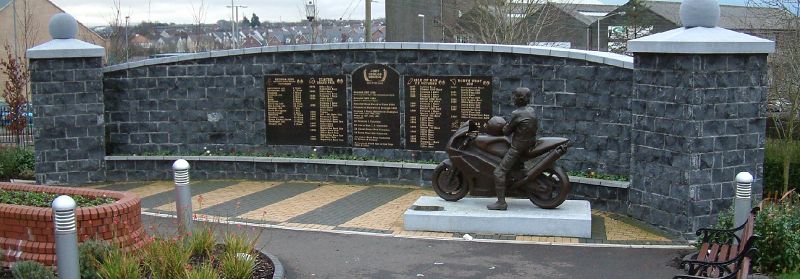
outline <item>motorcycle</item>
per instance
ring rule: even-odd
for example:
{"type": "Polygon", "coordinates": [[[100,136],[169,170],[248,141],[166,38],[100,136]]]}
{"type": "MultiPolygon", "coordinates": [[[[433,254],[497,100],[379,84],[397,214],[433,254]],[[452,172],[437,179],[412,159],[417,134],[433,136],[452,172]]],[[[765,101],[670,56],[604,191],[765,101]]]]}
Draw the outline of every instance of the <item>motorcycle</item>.
{"type": "MultiPolygon", "coordinates": [[[[494,171],[510,147],[510,139],[499,132],[506,121],[497,116],[502,123],[494,123],[495,127],[488,129],[490,134],[480,133],[477,123],[470,120],[463,123],[450,138],[446,147],[448,158],[439,164],[434,171],[432,178],[432,187],[441,198],[448,201],[458,201],[469,193],[473,196],[496,196],[494,188],[494,171]]],[[[528,198],[532,203],[541,208],[550,209],[555,208],[564,202],[571,190],[571,184],[565,171],[560,167],[555,165],[555,161],[565,154],[571,144],[569,139],[556,137],[542,137],[529,149],[521,155],[519,160],[508,173],[506,181],[507,196],[528,198]]]]}

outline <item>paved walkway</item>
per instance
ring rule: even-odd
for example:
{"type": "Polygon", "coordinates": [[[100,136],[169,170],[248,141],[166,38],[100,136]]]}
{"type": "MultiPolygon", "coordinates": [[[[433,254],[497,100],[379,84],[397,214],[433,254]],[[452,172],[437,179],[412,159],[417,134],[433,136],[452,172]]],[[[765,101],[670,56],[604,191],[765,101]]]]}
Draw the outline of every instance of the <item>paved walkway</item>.
{"type": "MultiPolygon", "coordinates": [[[[547,236],[482,234],[467,232],[449,233],[418,231],[407,231],[403,229],[402,213],[420,196],[437,196],[430,188],[387,185],[370,186],[329,183],[248,181],[220,180],[216,181],[196,181],[191,184],[193,209],[198,218],[215,221],[234,221],[288,228],[346,233],[357,232],[390,236],[409,237],[460,239],[467,233],[477,239],[509,240],[520,243],[559,243],[563,244],[590,243],[637,245],[685,245],[685,241],[673,238],[659,230],[623,216],[606,212],[592,211],[592,238],[576,238],[547,236]]],[[[171,181],[123,183],[91,186],[102,189],[134,192],[142,198],[142,208],[146,213],[175,215],[173,185],[171,181]]]]}
{"type": "MultiPolygon", "coordinates": [[[[277,256],[283,264],[288,278],[481,278],[669,278],[682,272],[676,268],[678,259],[692,250],[613,247],[587,247],[572,245],[511,244],[496,240],[465,241],[461,240],[447,241],[377,234],[365,235],[361,233],[330,233],[300,229],[279,229],[233,224],[216,224],[218,239],[230,230],[258,237],[257,248],[277,256]]],[[[144,215],[143,222],[150,230],[156,230],[168,238],[175,235],[176,219],[144,215]]],[[[201,222],[195,222],[195,226],[202,226],[201,222]]]]}

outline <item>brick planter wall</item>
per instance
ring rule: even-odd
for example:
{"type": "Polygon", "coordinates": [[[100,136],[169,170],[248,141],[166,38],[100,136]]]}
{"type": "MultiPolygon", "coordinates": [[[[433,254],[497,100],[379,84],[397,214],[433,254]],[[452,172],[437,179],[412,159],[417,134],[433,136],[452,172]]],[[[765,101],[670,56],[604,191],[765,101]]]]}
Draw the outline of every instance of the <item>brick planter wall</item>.
{"type": "MultiPolygon", "coordinates": [[[[78,188],[72,188],[4,183],[0,183],[0,189],[98,197],[104,196],[118,199],[115,203],[92,207],[77,207],[76,212],[78,238],[80,242],[91,239],[100,239],[120,243],[125,250],[134,250],[140,248],[146,240],[140,217],[140,198],[131,193],[78,188]]],[[[14,261],[32,260],[47,265],[55,265],[56,257],[52,209],[37,207],[0,204],[0,247],[3,251],[2,265],[7,266],[14,261]]]]}

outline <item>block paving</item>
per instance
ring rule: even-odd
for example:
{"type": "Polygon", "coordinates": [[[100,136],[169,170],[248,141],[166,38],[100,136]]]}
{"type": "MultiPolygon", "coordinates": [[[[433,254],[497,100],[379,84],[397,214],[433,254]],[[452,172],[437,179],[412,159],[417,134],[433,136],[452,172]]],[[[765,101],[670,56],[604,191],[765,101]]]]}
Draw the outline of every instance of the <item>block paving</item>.
{"type": "MultiPolygon", "coordinates": [[[[205,219],[276,225],[285,227],[325,231],[341,231],[380,234],[407,237],[459,239],[468,234],[475,239],[507,240],[542,243],[565,243],[569,244],[586,243],[644,245],[686,245],[686,241],[675,235],[670,235],[658,229],[626,216],[597,210],[592,211],[592,238],[582,238],[547,236],[475,233],[471,232],[445,232],[409,231],[403,230],[403,214],[420,196],[437,196],[430,188],[421,188],[417,186],[389,185],[374,185],[370,186],[298,181],[281,182],[275,181],[250,181],[212,180],[192,182],[193,209],[197,216],[205,219]]],[[[89,186],[100,189],[129,191],[142,197],[142,210],[146,212],[175,214],[173,183],[169,181],[122,183],[89,186]]]]}

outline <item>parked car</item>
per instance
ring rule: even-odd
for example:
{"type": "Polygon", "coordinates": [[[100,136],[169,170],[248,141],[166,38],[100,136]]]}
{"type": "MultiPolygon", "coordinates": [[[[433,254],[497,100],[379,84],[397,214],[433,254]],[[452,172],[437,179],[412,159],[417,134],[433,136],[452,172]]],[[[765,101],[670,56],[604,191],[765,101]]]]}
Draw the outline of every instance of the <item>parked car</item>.
{"type": "MultiPolygon", "coordinates": [[[[7,118],[10,113],[9,108],[6,106],[0,106],[0,124],[2,124],[2,126],[7,126],[11,124],[11,120],[7,118]]],[[[25,104],[22,108],[23,112],[23,114],[27,119],[28,126],[33,125],[33,109],[31,105],[29,104],[25,104]]]]}
{"type": "Polygon", "coordinates": [[[773,116],[786,114],[791,108],[791,103],[785,99],[779,98],[777,99],[772,99],[767,102],[767,108],[766,108],[768,115],[773,116]]]}

